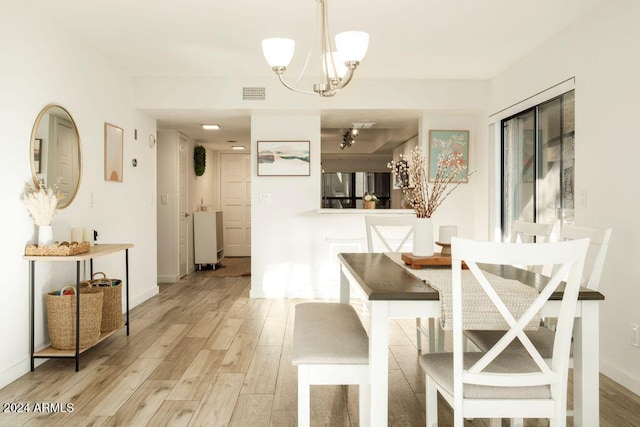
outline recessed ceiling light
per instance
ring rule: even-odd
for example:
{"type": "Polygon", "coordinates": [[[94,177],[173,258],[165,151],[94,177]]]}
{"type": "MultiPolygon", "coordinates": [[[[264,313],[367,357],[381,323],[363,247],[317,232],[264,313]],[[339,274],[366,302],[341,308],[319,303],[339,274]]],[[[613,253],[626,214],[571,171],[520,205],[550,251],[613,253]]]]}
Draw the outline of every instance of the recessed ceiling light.
{"type": "Polygon", "coordinates": [[[216,124],[202,124],[202,128],[206,130],[219,130],[220,128],[220,126],[216,124]]]}
{"type": "Polygon", "coordinates": [[[243,146],[232,146],[231,148],[234,150],[245,150],[245,147],[243,146]]]}

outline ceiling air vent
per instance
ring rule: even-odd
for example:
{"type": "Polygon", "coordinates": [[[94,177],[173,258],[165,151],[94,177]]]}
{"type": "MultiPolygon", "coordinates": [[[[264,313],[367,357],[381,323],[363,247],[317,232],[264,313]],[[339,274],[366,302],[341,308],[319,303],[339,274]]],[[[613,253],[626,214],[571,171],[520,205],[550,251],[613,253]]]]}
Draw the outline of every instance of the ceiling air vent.
{"type": "Polygon", "coordinates": [[[266,91],[265,87],[243,87],[243,100],[248,101],[262,101],[266,100],[266,91]]]}

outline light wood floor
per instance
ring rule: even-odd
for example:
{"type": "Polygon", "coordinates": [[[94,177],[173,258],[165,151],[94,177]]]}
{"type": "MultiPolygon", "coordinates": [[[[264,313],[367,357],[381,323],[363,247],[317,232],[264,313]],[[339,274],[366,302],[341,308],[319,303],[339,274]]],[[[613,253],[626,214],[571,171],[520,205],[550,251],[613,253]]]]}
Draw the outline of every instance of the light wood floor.
{"type": "MultiPolygon", "coordinates": [[[[178,283],[161,286],[160,294],[131,311],[131,336],[121,331],[82,355],[80,372],[75,373],[73,360],[51,360],[0,390],[0,402],[29,403],[32,413],[0,413],[0,426],[40,425],[89,426],[219,426],[296,426],[296,370],[291,363],[291,342],[294,307],[301,300],[249,299],[250,277],[207,277],[201,273],[194,273],[178,283]],[[43,403],[73,404],[73,413],[50,413],[34,412],[34,405],[43,403]]],[[[418,365],[413,319],[391,323],[389,391],[389,426],[424,426],[424,377],[418,365]]],[[[333,426],[357,426],[357,388],[353,386],[313,386],[312,391],[312,425],[333,426]]],[[[601,375],[601,426],[640,426],[640,398],[601,375]]],[[[451,410],[442,401],[439,409],[441,426],[451,425],[451,410]]],[[[467,426],[487,426],[485,420],[467,421],[467,426]]],[[[549,425],[546,421],[527,420],[527,426],[549,425]]]]}

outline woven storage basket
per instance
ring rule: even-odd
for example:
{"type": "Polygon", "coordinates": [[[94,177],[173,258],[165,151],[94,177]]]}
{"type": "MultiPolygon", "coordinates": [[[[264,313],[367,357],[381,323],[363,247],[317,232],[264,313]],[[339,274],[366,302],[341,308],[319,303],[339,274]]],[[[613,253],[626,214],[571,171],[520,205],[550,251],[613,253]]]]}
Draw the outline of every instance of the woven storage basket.
{"type": "Polygon", "coordinates": [[[92,280],[86,282],[91,286],[100,290],[103,292],[103,298],[101,332],[109,332],[120,328],[124,323],[122,309],[122,281],[118,279],[110,279],[106,277],[105,273],[101,272],[97,272],[92,275],[92,280]],[[102,278],[95,277],[102,274],[102,278]]]}
{"type": "MultiPolygon", "coordinates": [[[[63,289],[72,289],[73,293],[69,295],[58,295],[58,291],[46,294],[46,304],[48,324],[48,329],[52,347],[56,349],[67,350],[76,350],[76,288],[71,285],[63,289]]],[[[80,348],[90,347],[96,343],[100,335],[100,329],[102,313],[103,295],[99,289],[89,288],[80,288],[80,348]]]]}

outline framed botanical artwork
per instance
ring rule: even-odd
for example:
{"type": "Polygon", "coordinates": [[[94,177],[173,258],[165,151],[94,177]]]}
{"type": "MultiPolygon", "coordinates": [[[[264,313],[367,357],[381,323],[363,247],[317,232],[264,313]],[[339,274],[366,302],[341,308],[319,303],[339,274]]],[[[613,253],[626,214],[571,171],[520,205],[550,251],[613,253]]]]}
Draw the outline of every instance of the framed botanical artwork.
{"type": "Polygon", "coordinates": [[[258,176],[310,176],[310,141],[257,141],[258,176]]]}
{"type": "Polygon", "coordinates": [[[33,153],[34,165],[35,173],[41,173],[41,159],[42,143],[42,139],[38,138],[35,138],[34,143],[34,149],[33,153]]]}
{"type": "Polygon", "coordinates": [[[123,129],[117,126],[105,122],[104,127],[104,161],[105,171],[104,179],[108,181],[123,182],[123,129]]]}
{"type": "Polygon", "coordinates": [[[429,182],[434,182],[438,166],[438,161],[440,157],[447,158],[460,152],[462,161],[467,168],[461,172],[459,176],[454,179],[454,182],[467,182],[469,150],[469,130],[429,130],[429,151],[428,156],[429,182]]]}

